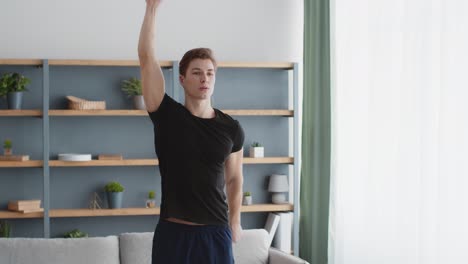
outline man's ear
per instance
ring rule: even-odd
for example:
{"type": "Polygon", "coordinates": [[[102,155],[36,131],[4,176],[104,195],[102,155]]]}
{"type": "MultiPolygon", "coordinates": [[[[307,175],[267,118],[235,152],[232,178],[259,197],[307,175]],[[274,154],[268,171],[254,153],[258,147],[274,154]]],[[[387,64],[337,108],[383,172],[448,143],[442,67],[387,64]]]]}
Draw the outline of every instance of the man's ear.
{"type": "Polygon", "coordinates": [[[180,84],[183,84],[184,78],[184,76],[183,75],[179,75],[179,80],[180,84]]]}

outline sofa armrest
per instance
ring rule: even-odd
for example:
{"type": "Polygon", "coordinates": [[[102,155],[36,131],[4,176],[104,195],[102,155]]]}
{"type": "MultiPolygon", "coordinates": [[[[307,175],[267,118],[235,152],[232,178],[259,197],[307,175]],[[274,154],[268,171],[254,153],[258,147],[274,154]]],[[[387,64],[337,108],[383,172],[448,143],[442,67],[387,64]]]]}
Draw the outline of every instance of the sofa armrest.
{"type": "Polygon", "coordinates": [[[308,262],[302,259],[292,255],[290,255],[286,253],[275,248],[270,247],[269,252],[269,263],[272,264],[309,264],[308,262]]]}

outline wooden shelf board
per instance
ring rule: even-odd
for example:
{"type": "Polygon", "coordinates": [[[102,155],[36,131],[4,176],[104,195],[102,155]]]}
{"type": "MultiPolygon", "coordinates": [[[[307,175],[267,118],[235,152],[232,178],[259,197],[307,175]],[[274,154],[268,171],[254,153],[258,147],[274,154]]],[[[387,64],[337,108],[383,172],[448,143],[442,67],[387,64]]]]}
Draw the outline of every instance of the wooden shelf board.
{"type": "MultiPolygon", "coordinates": [[[[139,66],[139,60],[99,60],[77,59],[51,59],[48,61],[49,65],[56,66],[139,66]]],[[[217,67],[226,68],[267,68],[288,69],[292,69],[294,64],[289,62],[219,62],[217,67]]],[[[38,66],[43,64],[43,60],[39,59],[0,59],[0,65],[34,65],[38,66]]],[[[172,67],[173,63],[172,61],[159,61],[160,66],[165,68],[172,67]]]]}
{"type": "Polygon", "coordinates": [[[237,109],[235,110],[223,110],[221,111],[225,113],[234,116],[291,116],[295,115],[293,110],[281,109],[260,109],[256,110],[250,109],[237,109]]]}
{"type": "MultiPolygon", "coordinates": [[[[49,110],[49,115],[52,116],[147,116],[148,114],[146,110],[127,110],[123,109],[119,110],[61,110],[57,109],[55,110],[49,110]]],[[[237,116],[294,116],[294,110],[280,109],[260,109],[256,110],[248,109],[238,109],[234,110],[221,110],[221,111],[230,115],[237,116]]]]}
{"type": "Polygon", "coordinates": [[[89,209],[54,209],[50,210],[49,215],[51,218],[72,217],[89,217],[112,216],[125,216],[148,215],[160,215],[160,208],[121,208],[119,209],[93,209],[95,210],[89,209]]]}
{"type": "Polygon", "coordinates": [[[29,213],[25,213],[27,214],[17,212],[7,211],[0,211],[0,219],[15,219],[34,218],[42,218],[43,216],[43,212],[29,213]]]}
{"type": "Polygon", "coordinates": [[[96,160],[77,162],[68,161],[54,160],[49,160],[49,167],[80,167],[103,166],[145,166],[158,165],[159,163],[157,159],[125,159],[121,160],[96,160]]]}
{"type": "MultiPolygon", "coordinates": [[[[155,208],[131,208],[109,209],[94,209],[96,210],[88,209],[51,209],[49,212],[49,217],[54,218],[77,217],[93,217],[116,216],[130,216],[153,215],[160,215],[160,207],[155,208]]],[[[273,212],[292,211],[294,207],[292,204],[252,204],[254,205],[242,206],[240,211],[246,213],[255,212],[273,212]]],[[[43,218],[43,212],[26,214],[8,211],[0,211],[0,219],[11,219],[34,218],[43,218]]]]}
{"type": "Polygon", "coordinates": [[[289,62],[219,62],[217,67],[224,68],[268,68],[287,69],[292,69],[294,66],[294,64],[289,62]]]}
{"type": "Polygon", "coordinates": [[[30,65],[37,66],[42,65],[42,60],[38,59],[0,59],[0,65],[30,65]]]}
{"type": "Polygon", "coordinates": [[[146,116],[148,115],[147,111],[143,110],[126,110],[123,109],[119,110],[49,110],[49,116],[146,116]]]}
{"type": "MultiPolygon", "coordinates": [[[[85,60],[63,59],[52,59],[54,60],[49,60],[49,65],[62,66],[138,66],[140,65],[138,60],[85,60]]],[[[165,68],[170,67],[174,64],[170,61],[159,61],[160,66],[165,68]]]]}
{"type": "Polygon", "coordinates": [[[241,209],[241,212],[276,212],[287,211],[291,211],[294,209],[294,205],[290,204],[254,204],[246,206],[244,204],[241,209]]]}
{"type": "Polygon", "coordinates": [[[4,168],[11,167],[43,167],[43,161],[41,160],[31,160],[27,161],[0,161],[0,167],[4,168]]]}
{"type": "Polygon", "coordinates": [[[244,157],[243,162],[243,164],[293,164],[294,162],[294,158],[292,157],[270,157],[258,158],[254,158],[244,157]]]}
{"type": "Polygon", "coordinates": [[[42,111],[40,110],[0,110],[0,116],[37,116],[41,117],[42,115],[42,111]]]}
{"type": "MultiPolygon", "coordinates": [[[[49,214],[51,218],[70,217],[90,217],[113,216],[127,216],[150,215],[160,215],[160,208],[158,207],[156,208],[131,208],[109,209],[94,209],[96,210],[88,209],[54,209],[50,210],[49,214]]],[[[273,212],[288,211],[292,211],[294,207],[292,204],[255,204],[247,206],[242,206],[241,212],[273,212]]]]}
{"type": "MultiPolygon", "coordinates": [[[[158,159],[125,159],[123,160],[93,160],[89,161],[77,162],[54,160],[49,160],[49,167],[82,167],[105,166],[154,166],[159,165],[158,159]]],[[[274,157],[254,158],[244,157],[243,161],[245,165],[246,164],[294,164],[294,157],[274,157]]],[[[43,167],[43,160],[31,160],[29,161],[0,161],[0,167],[6,168],[9,167],[43,167]]]]}

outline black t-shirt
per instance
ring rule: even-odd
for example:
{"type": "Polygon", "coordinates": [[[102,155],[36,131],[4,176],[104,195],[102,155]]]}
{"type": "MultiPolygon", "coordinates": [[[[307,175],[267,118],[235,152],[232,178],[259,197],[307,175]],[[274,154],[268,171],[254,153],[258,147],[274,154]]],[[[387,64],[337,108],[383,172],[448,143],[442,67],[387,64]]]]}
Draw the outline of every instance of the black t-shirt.
{"type": "Polygon", "coordinates": [[[228,206],[224,189],[225,182],[224,175],[224,167],[227,157],[233,152],[239,151],[243,147],[244,139],[244,132],[238,121],[215,108],[216,117],[209,119],[197,117],[182,105],[165,94],[159,108],[154,112],[148,113],[154,125],[155,148],[159,161],[159,167],[161,175],[162,196],[160,218],[172,217],[196,223],[222,225],[228,224],[228,206]]]}

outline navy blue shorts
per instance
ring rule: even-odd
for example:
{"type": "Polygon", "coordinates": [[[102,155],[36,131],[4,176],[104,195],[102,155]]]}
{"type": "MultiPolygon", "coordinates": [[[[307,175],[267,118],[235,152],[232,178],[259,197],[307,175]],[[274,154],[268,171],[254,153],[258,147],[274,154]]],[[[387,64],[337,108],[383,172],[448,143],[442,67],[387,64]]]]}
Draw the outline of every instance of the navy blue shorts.
{"type": "Polygon", "coordinates": [[[234,264],[232,249],[232,240],[231,231],[228,226],[206,225],[188,225],[176,223],[160,219],[156,227],[154,234],[152,252],[152,264],[234,264]]]}

